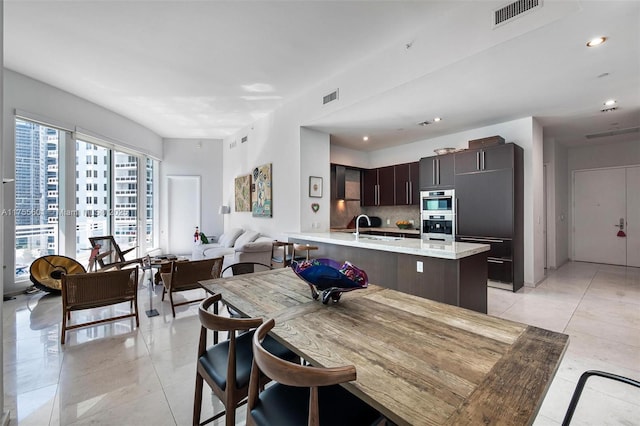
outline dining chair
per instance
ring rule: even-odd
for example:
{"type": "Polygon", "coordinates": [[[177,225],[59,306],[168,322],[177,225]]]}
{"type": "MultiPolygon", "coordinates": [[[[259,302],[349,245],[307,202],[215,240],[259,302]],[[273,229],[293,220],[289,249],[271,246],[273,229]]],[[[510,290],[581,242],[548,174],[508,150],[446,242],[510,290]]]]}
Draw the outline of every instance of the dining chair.
{"type": "Polygon", "coordinates": [[[202,301],[204,297],[196,299],[189,299],[182,302],[175,302],[173,294],[177,292],[198,289],[203,289],[197,281],[219,278],[221,273],[223,261],[223,257],[193,261],[175,261],[171,263],[170,272],[161,274],[164,287],[162,297],[163,302],[168,292],[171,305],[173,317],[175,317],[175,307],[202,301]]]}
{"type": "Polygon", "coordinates": [[[259,262],[240,262],[229,265],[222,270],[221,276],[224,277],[228,271],[233,276],[240,275],[269,270],[274,269],[270,266],[259,262]]]}
{"type": "Polygon", "coordinates": [[[268,337],[267,333],[274,327],[275,321],[271,319],[260,326],[253,335],[253,361],[249,389],[246,424],[250,426],[287,426],[308,425],[312,426],[325,425],[377,425],[384,422],[384,418],[374,409],[345,389],[339,384],[356,380],[356,370],[353,365],[331,368],[320,368],[296,364],[274,356],[267,349],[265,343],[268,337]],[[272,379],[275,383],[265,388],[261,386],[261,373],[272,379]]]}
{"type": "Polygon", "coordinates": [[[581,375],[575,389],[571,400],[563,421],[561,426],[569,426],[570,424],[576,409],[581,395],[588,379],[593,376],[600,377],[616,381],[640,388],[640,381],[635,380],[630,378],[618,375],[612,373],[595,370],[588,370],[581,375]]]}
{"type": "MultiPolygon", "coordinates": [[[[235,424],[235,418],[236,408],[246,402],[253,358],[251,345],[255,328],[262,323],[262,318],[230,318],[217,315],[208,310],[213,304],[214,308],[221,300],[221,294],[216,294],[204,300],[199,306],[199,316],[201,327],[199,342],[193,414],[193,425],[199,425],[208,423],[225,415],[225,425],[230,426],[235,424]],[[200,422],[202,403],[203,385],[205,381],[225,407],[224,411],[218,413],[209,419],[200,422]],[[217,332],[228,332],[228,339],[207,348],[207,341],[208,329],[217,332]],[[240,330],[252,330],[247,332],[236,335],[240,330]]],[[[299,357],[272,339],[265,339],[264,346],[268,352],[274,356],[294,362],[299,362],[299,357]]],[[[255,378],[261,387],[270,381],[263,375],[255,378]]]]}
{"type": "Polygon", "coordinates": [[[297,261],[310,260],[310,251],[318,250],[317,246],[306,244],[300,244],[294,243],[292,249],[292,256],[293,260],[297,261]]]}
{"type": "Polygon", "coordinates": [[[272,245],[271,266],[273,268],[281,268],[289,266],[291,264],[293,243],[277,241],[273,241],[272,245]]]}

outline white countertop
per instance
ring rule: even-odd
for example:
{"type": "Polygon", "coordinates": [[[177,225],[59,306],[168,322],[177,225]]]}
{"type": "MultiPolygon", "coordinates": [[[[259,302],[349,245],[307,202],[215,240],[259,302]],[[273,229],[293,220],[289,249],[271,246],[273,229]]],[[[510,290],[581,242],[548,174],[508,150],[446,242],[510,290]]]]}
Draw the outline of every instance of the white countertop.
{"type": "MultiPolygon", "coordinates": [[[[403,238],[399,239],[373,239],[375,236],[360,235],[358,239],[352,234],[340,232],[324,232],[322,233],[291,233],[287,234],[289,238],[295,238],[309,241],[385,251],[421,256],[424,256],[447,259],[459,259],[490,250],[491,245],[459,242],[444,242],[424,241],[420,239],[403,238]]],[[[377,237],[380,238],[391,238],[389,237],[377,237]]]]}

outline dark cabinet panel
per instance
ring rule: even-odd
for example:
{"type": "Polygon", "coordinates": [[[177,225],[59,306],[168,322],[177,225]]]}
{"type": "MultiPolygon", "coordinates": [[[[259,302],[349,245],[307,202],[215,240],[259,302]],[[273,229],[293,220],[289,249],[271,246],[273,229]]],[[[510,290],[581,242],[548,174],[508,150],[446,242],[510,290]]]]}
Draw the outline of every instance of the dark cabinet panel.
{"type": "Polygon", "coordinates": [[[514,167],[514,144],[509,144],[499,145],[486,148],[462,151],[455,154],[455,174],[469,173],[483,171],[490,171],[514,167]]]}
{"type": "MultiPolygon", "coordinates": [[[[480,150],[468,150],[460,152],[454,154],[455,158],[455,174],[458,175],[463,173],[467,173],[480,171],[480,150]]],[[[457,181],[456,179],[456,190],[457,188],[457,181]]]]}
{"type": "Polygon", "coordinates": [[[420,196],[419,173],[419,162],[414,162],[410,164],[410,192],[411,198],[408,204],[415,205],[420,205],[420,196]]]}
{"type": "Polygon", "coordinates": [[[373,206],[377,205],[378,177],[378,169],[372,169],[370,170],[363,170],[361,176],[362,177],[361,184],[361,205],[366,206],[373,206]]]}
{"type": "Polygon", "coordinates": [[[338,165],[334,166],[335,172],[335,196],[332,198],[336,199],[341,200],[345,198],[345,178],[346,170],[345,166],[338,165]]]}
{"type": "Polygon", "coordinates": [[[428,190],[436,188],[453,188],[454,184],[455,171],[454,166],[454,154],[448,154],[446,155],[442,155],[422,158],[419,163],[420,170],[419,174],[420,190],[428,190]]]}
{"type": "Polygon", "coordinates": [[[488,172],[456,175],[456,193],[457,203],[456,208],[457,222],[457,234],[461,236],[480,236],[502,238],[511,238],[513,231],[513,205],[514,201],[513,192],[513,169],[505,169],[488,172]]]}
{"type": "Polygon", "coordinates": [[[514,144],[505,144],[482,149],[482,160],[483,170],[489,171],[492,170],[506,169],[506,168],[510,169],[514,167],[514,144]]]}
{"type": "Polygon", "coordinates": [[[378,169],[378,205],[385,206],[390,206],[395,205],[395,173],[394,166],[386,166],[378,169]]]}
{"type": "Polygon", "coordinates": [[[488,254],[488,275],[490,280],[511,283],[514,292],[523,286],[524,263],[523,246],[523,149],[512,143],[503,144],[455,153],[455,184],[457,203],[457,240],[462,241],[490,244],[492,249],[488,254]]]}
{"type": "Polygon", "coordinates": [[[419,162],[409,163],[395,165],[395,205],[415,205],[419,204],[419,185],[418,181],[419,177],[419,165],[419,162]]]}
{"type": "Polygon", "coordinates": [[[509,283],[513,282],[513,267],[511,259],[502,259],[488,258],[488,278],[491,280],[509,283]]]}

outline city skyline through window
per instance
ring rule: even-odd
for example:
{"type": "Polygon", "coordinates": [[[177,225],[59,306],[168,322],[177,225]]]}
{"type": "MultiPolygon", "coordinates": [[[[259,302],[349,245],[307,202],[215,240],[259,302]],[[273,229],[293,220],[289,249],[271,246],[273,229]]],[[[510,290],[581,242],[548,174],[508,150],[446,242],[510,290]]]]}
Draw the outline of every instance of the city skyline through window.
{"type": "Polygon", "coordinates": [[[59,177],[65,176],[64,165],[59,161],[59,154],[64,148],[64,141],[72,141],[71,133],[18,118],[15,123],[16,160],[15,187],[15,210],[5,210],[4,214],[15,216],[16,280],[28,279],[30,263],[44,255],[67,255],[87,266],[90,253],[89,236],[113,235],[123,250],[132,247],[139,247],[143,250],[154,246],[154,173],[156,161],[149,158],[115,150],[82,140],[75,140],[74,158],[64,164],[74,168],[75,182],[63,183],[59,177]],[[59,234],[62,222],[76,231],[71,244],[65,243],[66,250],[74,250],[68,254],[60,244],[59,234]],[[73,205],[66,205],[59,197],[62,189],[59,185],[75,194],[71,200],[67,199],[73,205]],[[143,179],[144,185],[138,185],[138,179],[143,179]],[[138,224],[138,215],[145,218],[138,224]],[[138,242],[138,232],[144,237],[138,242]],[[138,171],[140,165],[144,165],[144,170],[138,171]]]}

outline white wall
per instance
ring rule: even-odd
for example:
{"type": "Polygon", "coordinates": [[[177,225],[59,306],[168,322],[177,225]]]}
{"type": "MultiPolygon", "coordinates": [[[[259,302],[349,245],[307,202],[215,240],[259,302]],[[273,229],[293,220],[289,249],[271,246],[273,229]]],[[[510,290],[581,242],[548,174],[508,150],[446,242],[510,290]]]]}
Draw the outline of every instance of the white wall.
{"type": "MultiPolygon", "coordinates": [[[[160,181],[157,189],[159,193],[160,215],[160,246],[164,253],[172,252],[171,241],[168,240],[168,217],[167,180],[167,176],[200,176],[201,194],[200,230],[208,236],[212,235],[217,236],[223,232],[223,224],[224,216],[218,213],[220,205],[229,203],[223,202],[222,192],[222,171],[223,167],[222,148],[222,141],[210,139],[167,139],[163,140],[164,159],[160,165],[160,181]]],[[[190,206],[182,206],[186,210],[194,207],[190,206]]],[[[194,230],[197,224],[193,224],[194,230]]]]}
{"type": "Polygon", "coordinates": [[[330,227],[330,169],[329,165],[330,153],[330,146],[328,134],[305,128],[300,128],[300,180],[302,184],[300,190],[300,231],[328,231],[330,227]],[[309,197],[309,176],[321,177],[323,183],[322,198],[309,197]],[[319,211],[314,212],[310,206],[314,203],[319,203],[319,211]]]}
{"type": "MultiPolygon", "coordinates": [[[[570,207],[573,199],[573,171],[578,170],[625,166],[634,165],[640,165],[640,138],[634,141],[615,143],[611,143],[573,148],[569,148],[567,156],[567,166],[568,194],[566,201],[567,209],[569,216],[568,230],[573,229],[573,209],[570,207]]],[[[568,246],[569,259],[573,253],[573,233],[568,231],[569,248],[568,246]]]]}
{"type": "MultiPolygon", "coordinates": [[[[0,99],[3,99],[3,72],[4,68],[3,63],[3,13],[4,1],[0,0],[0,99]]],[[[5,416],[8,417],[9,413],[4,411],[4,380],[3,371],[0,369],[0,408],[2,412],[1,420],[3,425],[5,422],[5,416]]],[[[0,114],[0,152],[4,154],[4,146],[5,142],[3,130],[4,129],[3,114],[0,114]]],[[[4,242],[4,220],[4,216],[0,216],[0,241],[4,242]]],[[[0,306],[0,340],[3,340],[3,314],[2,306],[0,306]]],[[[4,183],[0,188],[0,199],[3,209],[5,208],[4,199],[4,183]]],[[[4,294],[4,284],[3,273],[0,276],[0,294],[4,294]]],[[[3,261],[3,265],[7,265],[4,262],[4,243],[0,247],[0,257],[3,261]]],[[[0,176],[4,177],[3,161],[0,161],[0,176]]],[[[4,365],[3,358],[3,350],[0,353],[0,365],[4,365]]]]}
{"type": "MultiPolygon", "coordinates": [[[[2,131],[2,164],[4,176],[13,178],[15,174],[15,138],[14,127],[15,111],[19,110],[50,123],[62,125],[68,130],[79,130],[86,131],[97,137],[103,137],[107,141],[162,159],[162,142],[160,137],[146,128],[122,116],[69,93],[12,71],[5,69],[3,79],[4,85],[3,102],[3,119],[5,124],[2,131]]],[[[9,293],[23,290],[29,281],[17,285],[14,283],[15,245],[15,222],[11,220],[4,220],[3,227],[4,236],[3,241],[4,248],[3,263],[7,268],[3,270],[4,292],[9,293]]],[[[5,185],[3,197],[4,208],[15,208],[15,186],[5,185]]]]}
{"type": "Polygon", "coordinates": [[[556,233],[555,241],[556,249],[556,257],[555,263],[557,268],[569,260],[569,186],[569,175],[567,171],[568,157],[568,151],[566,147],[557,144],[555,151],[555,175],[556,185],[555,203],[556,209],[555,213],[556,233]]]}

